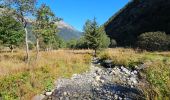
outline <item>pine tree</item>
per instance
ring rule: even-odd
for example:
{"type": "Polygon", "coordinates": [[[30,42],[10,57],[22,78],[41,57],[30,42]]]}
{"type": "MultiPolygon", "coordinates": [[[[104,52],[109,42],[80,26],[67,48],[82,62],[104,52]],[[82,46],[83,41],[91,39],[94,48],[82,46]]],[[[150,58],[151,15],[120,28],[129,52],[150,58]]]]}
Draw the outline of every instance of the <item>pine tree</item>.
{"type": "Polygon", "coordinates": [[[103,28],[104,27],[99,27],[98,22],[97,24],[95,17],[93,21],[89,20],[86,21],[84,28],[84,35],[85,41],[87,44],[88,48],[93,49],[95,52],[95,57],[96,55],[96,51],[101,48],[105,48],[108,47],[109,43],[110,45],[110,41],[105,32],[103,28]]]}

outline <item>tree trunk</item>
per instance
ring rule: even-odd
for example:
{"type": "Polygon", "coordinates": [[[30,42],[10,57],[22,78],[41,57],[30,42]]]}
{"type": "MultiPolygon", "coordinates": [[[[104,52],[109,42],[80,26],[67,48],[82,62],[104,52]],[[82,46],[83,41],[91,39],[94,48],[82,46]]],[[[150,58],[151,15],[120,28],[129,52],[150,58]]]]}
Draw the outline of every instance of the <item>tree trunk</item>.
{"type": "Polygon", "coordinates": [[[11,51],[12,54],[14,49],[13,46],[13,45],[12,45],[9,47],[11,51]]]}
{"type": "Polygon", "coordinates": [[[38,60],[39,56],[39,39],[37,37],[36,42],[36,60],[38,60]]]}
{"type": "Polygon", "coordinates": [[[97,50],[95,49],[94,57],[97,57],[97,50]]]}
{"type": "Polygon", "coordinates": [[[26,49],[26,61],[28,64],[30,59],[29,56],[29,51],[28,38],[28,32],[26,27],[24,27],[25,33],[25,37],[26,49]]]}

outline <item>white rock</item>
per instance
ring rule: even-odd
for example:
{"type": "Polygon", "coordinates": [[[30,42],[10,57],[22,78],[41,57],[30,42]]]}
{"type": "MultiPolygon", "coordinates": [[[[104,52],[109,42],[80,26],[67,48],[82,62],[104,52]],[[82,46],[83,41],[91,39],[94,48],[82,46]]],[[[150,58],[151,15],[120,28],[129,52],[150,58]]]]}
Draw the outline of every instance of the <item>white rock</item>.
{"type": "Polygon", "coordinates": [[[130,75],[130,71],[126,68],[125,69],[122,65],[121,69],[122,71],[129,75],[130,75]]]}
{"type": "Polygon", "coordinates": [[[119,100],[122,100],[121,96],[120,98],[119,96],[119,100]]]}
{"type": "Polygon", "coordinates": [[[95,77],[96,81],[100,81],[101,76],[97,76],[95,77]]]}
{"type": "Polygon", "coordinates": [[[52,95],[52,92],[47,92],[45,93],[47,97],[48,96],[52,95]]]}
{"type": "Polygon", "coordinates": [[[102,80],[101,79],[101,83],[104,83],[106,81],[102,80]]]}
{"type": "Polygon", "coordinates": [[[115,94],[114,97],[115,100],[119,100],[117,99],[119,98],[117,94],[115,94]]]}
{"type": "Polygon", "coordinates": [[[135,70],[132,72],[135,74],[139,73],[135,70]]]}
{"type": "Polygon", "coordinates": [[[67,92],[62,93],[64,94],[65,97],[67,94],[67,92]]]}
{"type": "Polygon", "coordinates": [[[137,84],[138,83],[136,79],[137,78],[132,77],[129,79],[133,82],[131,83],[137,84]]]}
{"type": "Polygon", "coordinates": [[[96,81],[92,83],[96,86],[100,86],[99,85],[96,81]]]}
{"type": "Polygon", "coordinates": [[[80,76],[77,74],[73,74],[71,79],[78,79],[80,76]]]}

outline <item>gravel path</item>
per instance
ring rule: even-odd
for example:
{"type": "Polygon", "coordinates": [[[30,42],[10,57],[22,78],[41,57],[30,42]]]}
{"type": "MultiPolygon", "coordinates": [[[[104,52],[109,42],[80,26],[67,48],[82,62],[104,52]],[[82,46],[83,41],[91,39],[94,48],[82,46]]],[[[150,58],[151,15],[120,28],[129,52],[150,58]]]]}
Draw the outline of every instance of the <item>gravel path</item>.
{"type": "Polygon", "coordinates": [[[95,63],[97,64],[91,64],[91,69],[90,71],[80,75],[78,74],[74,74],[71,79],[60,79],[56,81],[56,87],[53,92],[47,92],[45,98],[42,100],[144,100],[142,93],[142,92],[137,89],[137,87],[139,83],[138,75],[138,71],[131,71],[122,66],[121,67],[107,68],[102,68],[100,65],[100,63],[95,63]]]}

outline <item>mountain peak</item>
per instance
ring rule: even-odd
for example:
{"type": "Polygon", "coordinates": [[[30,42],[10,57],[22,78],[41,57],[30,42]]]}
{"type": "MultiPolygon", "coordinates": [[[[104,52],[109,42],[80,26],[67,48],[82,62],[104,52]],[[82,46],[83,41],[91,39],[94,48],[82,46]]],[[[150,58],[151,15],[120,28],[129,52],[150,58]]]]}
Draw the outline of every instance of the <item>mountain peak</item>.
{"type": "Polygon", "coordinates": [[[59,29],[62,28],[67,28],[73,30],[74,30],[76,29],[72,26],[68,24],[63,21],[60,21],[56,22],[56,23],[59,29]]]}
{"type": "Polygon", "coordinates": [[[79,31],[72,26],[63,21],[60,21],[56,22],[56,24],[59,30],[59,33],[58,33],[60,37],[61,37],[65,40],[76,39],[80,38],[82,36],[82,32],[79,31]]]}

